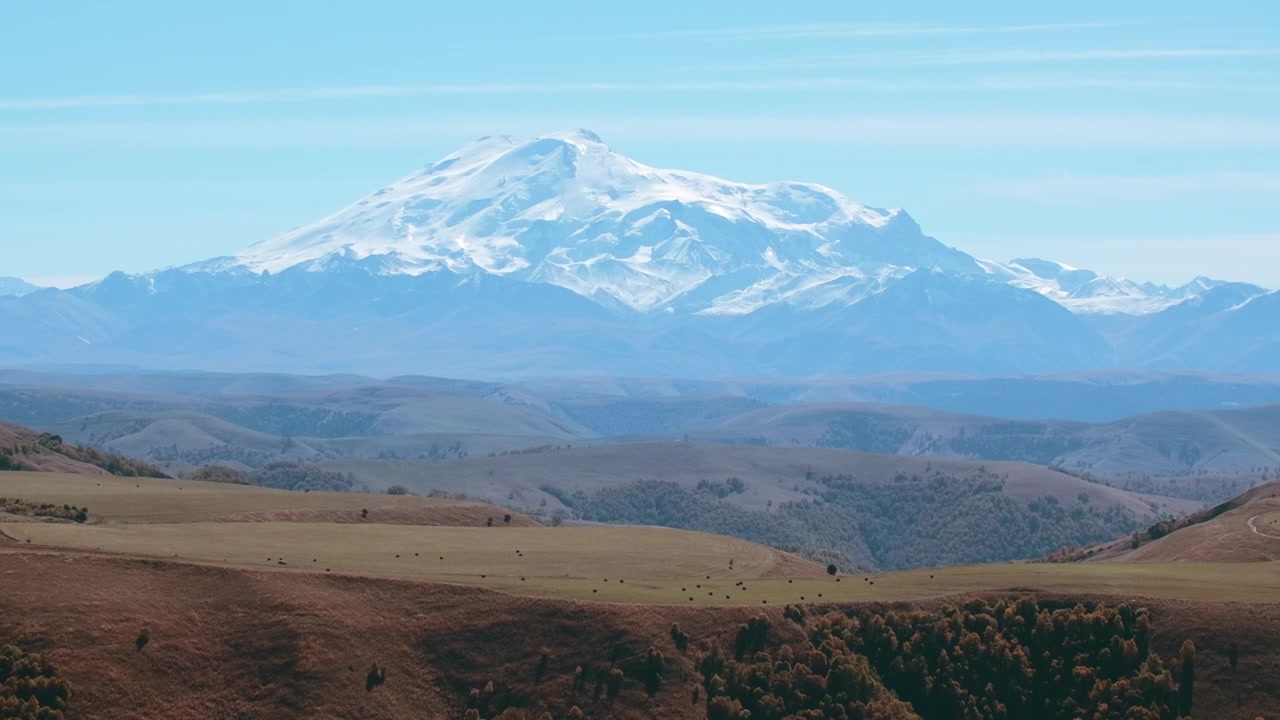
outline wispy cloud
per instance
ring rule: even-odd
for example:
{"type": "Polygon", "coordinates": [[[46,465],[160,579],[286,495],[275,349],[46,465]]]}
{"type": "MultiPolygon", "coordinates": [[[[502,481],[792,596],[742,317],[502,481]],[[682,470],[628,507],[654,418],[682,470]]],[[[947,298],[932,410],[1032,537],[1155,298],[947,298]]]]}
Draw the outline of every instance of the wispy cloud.
{"type": "Polygon", "coordinates": [[[252,120],[0,125],[0,145],[106,146],[118,148],[177,147],[305,147],[337,144],[368,147],[419,147],[431,138],[451,142],[485,133],[531,135],[573,127],[589,127],[616,141],[802,143],[847,147],[904,146],[951,148],[1113,148],[1132,150],[1159,148],[1274,148],[1280,145],[1280,120],[1220,116],[1180,116],[1148,114],[995,113],[959,114],[863,114],[767,116],[620,113],[604,115],[567,114],[527,115],[499,120],[487,115],[430,115],[331,119],[313,118],[252,120]]]}
{"type": "Polygon", "coordinates": [[[853,78],[820,77],[779,80],[740,81],[726,80],[664,82],[582,82],[445,84],[412,86],[400,85],[379,85],[309,89],[292,89],[179,94],[113,95],[89,95],[47,98],[0,98],[0,111],[56,110],[86,108],[186,106],[211,105],[241,105],[337,101],[383,98],[406,98],[437,95],[537,95],[579,93],[719,92],[767,92],[823,90],[839,87],[862,86],[866,88],[892,89],[893,83],[853,78]]]}
{"type": "Polygon", "coordinates": [[[724,28],[689,29],[630,34],[630,36],[659,37],[689,37],[734,40],[747,40],[801,38],[831,38],[1005,34],[1015,34],[1097,29],[1107,27],[1115,27],[1118,23],[1079,22],[1075,23],[1060,23],[952,26],[905,24],[856,24],[840,23],[818,24],[787,24],[771,26],[724,28]]]}
{"type": "MultiPolygon", "coordinates": [[[[757,80],[699,80],[660,82],[594,82],[385,85],[175,94],[91,95],[39,98],[0,98],[0,111],[51,111],[102,108],[163,107],[232,105],[261,105],[351,101],[439,96],[469,96],[678,93],[797,93],[841,90],[893,94],[981,91],[1004,92],[1028,92],[1058,89],[1180,90],[1195,89],[1248,92],[1280,92],[1280,84],[1260,82],[1245,83],[1207,79],[1144,77],[1055,76],[1047,75],[981,76],[942,81],[934,80],[836,76],[830,75],[757,80]]],[[[794,63],[759,66],[774,69],[801,69],[807,65],[794,63]]],[[[832,69],[815,61],[811,66],[832,69]]]]}
{"type": "Polygon", "coordinates": [[[1280,172],[1208,172],[1193,174],[1150,175],[1134,175],[1130,176],[1065,174],[1023,178],[1003,178],[980,181],[973,187],[978,193],[1012,199],[1051,202],[1095,201],[1101,199],[1121,199],[1129,201],[1166,201],[1172,196],[1197,195],[1216,192],[1280,195],[1280,172]]]}
{"type": "Polygon", "coordinates": [[[1184,59],[1214,59],[1280,57],[1280,47],[1222,48],[1195,47],[1191,48],[1114,48],[1051,50],[1035,49],[908,52],[876,52],[819,56],[737,64],[718,65],[705,70],[737,70],[830,69],[845,67],[889,67],[991,65],[1020,65],[1036,63],[1111,62],[1184,59]]]}

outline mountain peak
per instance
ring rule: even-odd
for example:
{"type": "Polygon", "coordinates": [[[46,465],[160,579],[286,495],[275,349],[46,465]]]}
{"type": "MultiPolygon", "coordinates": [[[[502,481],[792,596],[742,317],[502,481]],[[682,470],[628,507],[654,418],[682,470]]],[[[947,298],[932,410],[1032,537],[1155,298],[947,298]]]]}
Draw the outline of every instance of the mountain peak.
{"type": "Polygon", "coordinates": [[[418,275],[434,272],[506,276],[519,281],[555,285],[614,309],[740,316],[776,304],[807,308],[851,306],[917,269],[997,279],[1046,296],[1078,312],[1152,312],[1180,300],[1161,287],[1147,287],[1046,260],[1025,257],[1007,265],[981,262],[928,236],[906,212],[868,207],[822,185],[801,182],[739,183],[696,172],[650,167],[613,151],[590,129],[571,129],[524,140],[502,135],[485,137],[319,221],[256,244],[228,261],[191,265],[188,269],[277,273],[291,268],[324,273],[348,266],[378,275],[418,275]]]}
{"type": "Polygon", "coordinates": [[[42,288],[15,277],[0,277],[0,297],[4,297],[9,296],[18,297],[35,292],[42,288]]]}
{"type": "Polygon", "coordinates": [[[595,133],[587,129],[580,128],[576,129],[554,133],[542,137],[544,138],[557,139],[577,144],[604,144],[601,138],[595,133]]]}

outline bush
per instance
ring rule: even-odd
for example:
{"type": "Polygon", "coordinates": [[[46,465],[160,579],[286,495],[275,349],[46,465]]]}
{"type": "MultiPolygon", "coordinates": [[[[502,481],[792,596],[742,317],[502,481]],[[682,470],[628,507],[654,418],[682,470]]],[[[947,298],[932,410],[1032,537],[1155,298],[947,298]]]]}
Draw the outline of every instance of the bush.
{"type": "Polygon", "coordinates": [[[253,483],[266,487],[290,490],[318,490],[348,492],[355,488],[355,480],[353,475],[323,470],[317,466],[285,462],[273,462],[252,474],[251,479],[253,483]]]}
{"type": "Polygon", "coordinates": [[[862,608],[815,618],[803,646],[784,646],[776,650],[750,648],[746,625],[739,633],[740,659],[728,660],[714,652],[699,662],[709,700],[708,717],[741,718],[728,712],[747,710],[755,717],[846,717],[942,720],[1001,717],[1070,720],[1081,717],[1111,720],[1176,720],[1180,710],[1189,710],[1193,680],[1194,647],[1185,644],[1176,675],[1148,649],[1152,626],[1145,610],[1126,605],[1052,609],[1039,606],[1034,597],[990,603],[980,599],[938,610],[890,611],[862,608]],[[831,715],[831,704],[842,706],[843,712],[831,715]]]}
{"type": "Polygon", "coordinates": [[[670,630],[671,637],[676,648],[681,652],[685,652],[688,646],[689,638],[688,634],[681,629],[678,623],[673,623],[670,630]]]}
{"type": "Polygon", "coordinates": [[[404,496],[405,495],[412,495],[411,491],[405,486],[396,484],[386,489],[385,494],[390,495],[404,496]]]}
{"type": "Polygon", "coordinates": [[[606,685],[607,697],[611,700],[615,699],[620,692],[624,676],[622,671],[617,668],[612,668],[607,675],[606,685]]]}
{"type": "Polygon", "coordinates": [[[646,655],[642,672],[646,693],[651,697],[657,694],[660,685],[663,666],[665,658],[656,648],[650,647],[646,655]]]}
{"type": "Polygon", "coordinates": [[[371,692],[379,686],[385,683],[386,679],[386,669],[381,667],[375,661],[372,665],[366,676],[366,692],[371,692]]]}
{"type": "Polygon", "coordinates": [[[827,574],[831,576],[835,576],[838,572],[838,567],[834,564],[828,564],[827,569],[826,567],[827,574]]]}
{"type": "Polygon", "coordinates": [[[806,612],[803,606],[788,604],[784,609],[783,614],[784,618],[791,620],[798,624],[803,624],[806,616],[806,612]]]}
{"type": "Polygon", "coordinates": [[[56,669],[39,655],[26,653],[14,646],[2,646],[0,650],[0,718],[17,718],[23,720],[62,720],[64,711],[71,696],[71,688],[67,681],[57,676],[56,669]]]}
{"type": "Polygon", "coordinates": [[[228,467],[212,465],[197,469],[184,476],[186,480],[244,485],[252,484],[247,473],[228,467]]]}

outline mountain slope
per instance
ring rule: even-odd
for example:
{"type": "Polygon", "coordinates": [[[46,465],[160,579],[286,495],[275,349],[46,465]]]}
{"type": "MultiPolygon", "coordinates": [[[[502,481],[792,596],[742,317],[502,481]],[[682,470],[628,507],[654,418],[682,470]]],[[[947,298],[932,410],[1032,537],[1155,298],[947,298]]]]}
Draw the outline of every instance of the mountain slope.
{"type": "Polygon", "coordinates": [[[645,312],[669,308],[716,314],[742,314],[780,299],[810,305],[833,301],[832,284],[839,285],[846,303],[871,286],[885,268],[937,267],[952,272],[979,273],[975,260],[924,235],[905,213],[861,206],[825,187],[803,183],[739,184],[700,174],[648,167],[616,153],[588,131],[580,130],[519,142],[509,138],[485,138],[325,219],[256,245],[222,264],[273,273],[301,265],[318,271],[338,259],[376,262],[383,273],[415,274],[443,270],[460,273],[477,271],[563,287],[604,304],[645,312]]]}
{"type": "Polygon", "coordinates": [[[1097,424],[1056,420],[1014,420],[948,413],[932,409],[876,404],[830,403],[772,406],[740,415],[711,428],[690,433],[697,440],[787,446],[814,446],[887,453],[996,460],[1014,460],[1057,466],[1105,477],[1140,475],[1175,477],[1202,474],[1223,476],[1246,475],[1255,479],[1280,472],[1280,404],[1242,410],[1157,412],[1097,424]]]}
{"type": "Polygon", "coordinates": [[[0,277],[0,297],[7,297],[11,296],[18,297],[26,295],[36,291],[41,287],[28,283],[20,278],[10,277],[0,277]]]}
{"type": "Polygon", "coordinates": [[[1200,279],[1180,288],[1141,284],[1031,258],[1003,264],[977,260],[926,235],[904,211],[866,207],[820,185],[800,183],[743,184],[691,172],[653,168],[624,157],[585,130],[522,140],[484,138],[324,219],[259,243],[237,255],[137,276],[118,273],[70,291],[46,290],[0,301],[14,341],[0,346],[0,362],[28,366],[61,363],[128,364],[162,368],[497,377],[609,375],[693,377],[918,372],[1026,374],[1118,367],[1280,370],[1280,300],[1257,287],[1200,279]]]}

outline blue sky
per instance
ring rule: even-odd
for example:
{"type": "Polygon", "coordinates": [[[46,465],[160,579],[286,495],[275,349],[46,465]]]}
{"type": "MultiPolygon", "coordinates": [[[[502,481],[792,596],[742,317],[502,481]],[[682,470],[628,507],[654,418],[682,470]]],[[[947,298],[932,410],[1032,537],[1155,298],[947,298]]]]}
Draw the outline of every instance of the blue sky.
{"type": "Polygon", "coordinates": [[[701,3],[654,0],[645,3],[241,2],[0,3],[0,256],[0,273],[63,286],[119,270],[138,272],[227,254],[334,210],[484,134],[530,135],[587,126],[618,150],[648,164],[697,170],[743,181],[802,180],[826,184],[867,205],[906,208],[934,237],[981,257],[1000,259],[1034,255],[1138,279],[1181,283],[1200,273],[1280,287],[1280,4],[1265,2],[1101,2],[701,3]]]}

